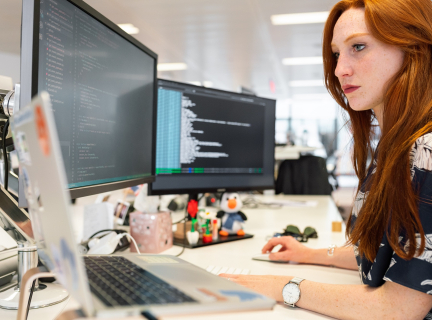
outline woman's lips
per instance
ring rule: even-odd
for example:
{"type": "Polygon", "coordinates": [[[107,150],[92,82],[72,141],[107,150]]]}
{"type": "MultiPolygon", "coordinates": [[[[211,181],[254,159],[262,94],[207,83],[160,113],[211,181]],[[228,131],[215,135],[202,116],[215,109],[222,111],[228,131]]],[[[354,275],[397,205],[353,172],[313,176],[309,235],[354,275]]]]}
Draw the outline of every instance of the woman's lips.
{"type": "Polygon", "coordinates": [[[344,91],[345,94],[348,94],[353,92],[360,88],[360,86],[352,86],[345,88],[344,91]]]}

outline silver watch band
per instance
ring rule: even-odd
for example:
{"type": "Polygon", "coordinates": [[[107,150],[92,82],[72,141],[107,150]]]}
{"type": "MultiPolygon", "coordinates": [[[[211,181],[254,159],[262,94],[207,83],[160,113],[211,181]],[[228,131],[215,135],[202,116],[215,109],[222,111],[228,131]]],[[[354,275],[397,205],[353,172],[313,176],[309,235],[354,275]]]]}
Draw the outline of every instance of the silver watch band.
{"type": "Polygon", "coordinates": [[[300,283],[304,280],[306,280],[299,277],[294,277],[290,282],[290,283],[294,283],[298,285],[300,285],[300,283]]]}

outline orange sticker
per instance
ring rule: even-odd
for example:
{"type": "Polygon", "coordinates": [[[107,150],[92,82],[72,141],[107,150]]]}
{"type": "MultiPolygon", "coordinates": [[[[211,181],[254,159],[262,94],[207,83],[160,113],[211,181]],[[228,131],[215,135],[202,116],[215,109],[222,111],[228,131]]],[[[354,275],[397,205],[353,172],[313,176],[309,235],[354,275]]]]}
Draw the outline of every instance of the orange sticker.
{"type": "Polygon", "coordinates": [[[40,105],[37,105],[35,109],[36,120],[36,124],[38,136],[39,143],[43,153],[45,156],[49,156],[50,153],[49,136],[47,125],[43,112],[40,105]]]}

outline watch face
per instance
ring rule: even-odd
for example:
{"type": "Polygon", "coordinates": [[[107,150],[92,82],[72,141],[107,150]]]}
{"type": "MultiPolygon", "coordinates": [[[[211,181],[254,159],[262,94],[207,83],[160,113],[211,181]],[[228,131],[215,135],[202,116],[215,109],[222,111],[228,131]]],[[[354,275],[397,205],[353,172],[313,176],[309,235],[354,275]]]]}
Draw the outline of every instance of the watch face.
{"type": "Polygon", "coordinates": [[[294,304],[299,300],[300,296],[300,290],[297,284],[291,283],[289,283],[284,287],[283,292],[282,292],[285,303],[290,304],[294,304]]]}

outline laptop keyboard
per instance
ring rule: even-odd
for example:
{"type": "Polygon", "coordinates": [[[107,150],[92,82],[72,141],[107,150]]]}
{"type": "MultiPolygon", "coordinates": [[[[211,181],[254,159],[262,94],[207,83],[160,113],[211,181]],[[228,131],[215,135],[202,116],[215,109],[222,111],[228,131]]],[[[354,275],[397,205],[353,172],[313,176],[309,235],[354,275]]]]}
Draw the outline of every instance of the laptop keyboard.
{"type": "Polygon", "coordinates": [[[175,304],[196,301],[169,284],[125,258],[114,256],[85,256],[84,260],[89,281],[91,292],[97,296],[100,300],[108,306],[125,306],[138,305],[161,304],[175,304]]]}

